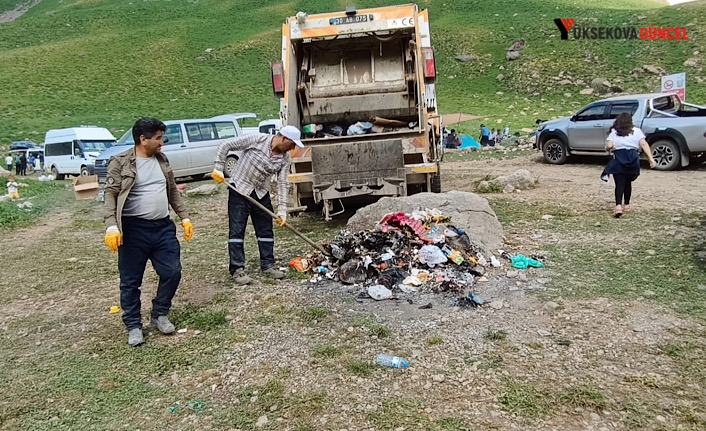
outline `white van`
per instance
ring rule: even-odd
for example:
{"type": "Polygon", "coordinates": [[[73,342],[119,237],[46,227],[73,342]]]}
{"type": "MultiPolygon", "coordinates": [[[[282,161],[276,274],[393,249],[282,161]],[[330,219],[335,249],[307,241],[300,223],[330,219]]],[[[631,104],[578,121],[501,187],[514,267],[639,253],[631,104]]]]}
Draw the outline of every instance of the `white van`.
{"type": "MultiPolygon", "coordinates": [[[[218,147],[223,139],[237,137],[243,134],[238,123],[238,119],[255,117],[255,114],[236,114],[222,115],[207,119],[168,120],[164,122],[167,127],[164,137],[166,141],[161,150],[167,157],[175,177],[185,177],[190,176],[195,179],[200,179],[213,170],[214,160],[218,147]]],[[[111,157],[128,150],[134,146],[134,141],[131,128],[118,140],[116,145],[99,155],[96,161],[96,172],[100,182],[104,182],[107,175],[108,164],[111,157]]],[[[229,172],[234,167],[239,155],[235,152],[227,157],[225,171],[229,172]]]]}
{"type": "Polygon", "coordinates": [[[44,156],[45,171],[52,173],[56,179],[63,179],[65,175],[74,175],[87,176],[93,174],[96,157],[108,148],[112,147],[117,141],[113,135],[105,128],[93,126],[81,126],[69,128],[49,130],[45,135],[44,156]]]}

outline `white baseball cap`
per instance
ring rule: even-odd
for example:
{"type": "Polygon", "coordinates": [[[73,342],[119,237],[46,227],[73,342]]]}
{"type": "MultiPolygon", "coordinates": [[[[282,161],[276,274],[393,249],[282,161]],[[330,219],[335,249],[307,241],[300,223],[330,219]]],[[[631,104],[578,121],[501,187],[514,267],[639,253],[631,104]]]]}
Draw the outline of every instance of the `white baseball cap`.
{"type": "Polygon", "coordinates": [[[296,127],[291,125],[287,125],[280,129],[278,133],[287,138],[291,140],[299,147],[304,148],[304,144],[301,141],[301,134],[300,130],[296,127]]]}

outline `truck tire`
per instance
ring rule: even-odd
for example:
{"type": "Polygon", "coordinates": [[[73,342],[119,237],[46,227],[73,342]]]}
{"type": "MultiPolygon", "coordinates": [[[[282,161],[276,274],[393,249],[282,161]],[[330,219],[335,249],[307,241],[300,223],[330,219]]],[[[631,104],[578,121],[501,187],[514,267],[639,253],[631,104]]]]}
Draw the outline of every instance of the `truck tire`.
{"type": "Polygon", "coordinates": [[[64,179],[64,175],[63,174],[59,174],[58,169],[55,167],[57,166],[52,166],[51,169],[51,173],[57,181],[58,180],[62,180],[64,179]]]}
{"type": "Polygon", "coordinates": [[[226,159],[224,167],[224,174],[226,177],[230,177],[232,171],[233,171],[238,160],[235,156],[230,156],[226,158],[226,159]]]}
{"type": "Polygon", "coordinates": [[[667,139],[659,139],[651,144],[650,146],[653,157],[657,163],[656,170],[667,171],[676,169],[680,164],[681,156],[679,146],[674,141],[667,139]]]}
{"type": "Polygon", "coordinates": [[[431,192],[434,193],[441,193],[441,176],[439,172],[433,174],[431,180],[431,192]]]}
{"type": "Polygon", "coordinates": [[[552,138],[545,142],[543,146],[543,154],[545,162],[552,164],[565,164],[568,154],[566,146],[560,139],[556,138],[552,138]]]}
{"type": "Polygon", "coordinates": [[[90,172],[86,166],[82,166],[80,170],[80,176],[89,176],[90,174],[90,172]]]}

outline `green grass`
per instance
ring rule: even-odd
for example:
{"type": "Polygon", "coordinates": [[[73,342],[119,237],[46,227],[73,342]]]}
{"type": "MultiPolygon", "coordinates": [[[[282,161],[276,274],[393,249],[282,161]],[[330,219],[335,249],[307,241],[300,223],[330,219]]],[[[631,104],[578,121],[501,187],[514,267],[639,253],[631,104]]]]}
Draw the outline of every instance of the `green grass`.
{"type": "Polygon", "coordinates": [[[542,390],[531,384],[526,384],[516,381],[507,379],[504,383],[498,395],[498,401],[502,404],[504,409],[511,413],[522,417],[535,418],[546,414],[550,412],[552,407],[551,400],[551,396],[547,391],[542,390]]]}
{"type": "Polygon", "coordinates": [[[503,341],[507,339],[508,334],[506,331],[502,330],[493,330],[489,329],[486,333],[484,337],[486,340],[493,341],[503,341]]]}
{"type": "Polygon", "coordinates": [[[363,361],[355,359],[350,359],[345,364],[345,369],[352,374],[359,377],[370,377],[377,366],[373,364],[368,361],[363,361]]]}
{"type": "Polygon", "coordinates": [[[558,394],[558,401],[563,404],[572,407],[577,407],[594,410],[603,410],[607,408],[609,404],[607,397],[592,383],[582,385],[572,386],[565,389],[558,394]]]}
{"type": "MultiPolygon", "coordinates": [[[[88,123],[104,126],[117,134],[126,129],[140,115],[153,115],[164,119],[202,117],[236,111],[253,111],[264,117],[275,117],[279,107],[271,92],[269,61],[281,58],[281,23],[299,10],[311,13],[345,9],[326,0],[310,0],[302,4],[286,0],[231,2],[204,0],[173,3],[167,9],[162,2],[133,2],[44,0],[14,22],[4,23],[0,41],[0,92],[5,95],[5,108],[0,117],[0,142],[29,137],[41,141],[47,129],[88,123]],[[150,27],[143,26],[144,16],[150,16],[150,27]],[[145,98],[146,91],[157,96],[145,98]]],[[[421,2],[422,7],[428,7],[439,75],[437,91],[441,113],[462,112],[487,115],[487,119],[454,125],[458,131],[476,136],[481,121],[494,128],[510,124],[512,131],[534,126],[534,118],[564,115],[578,107],[570,102],[583,104],[596,98],[577,94],[583,85],[558,86],[552,78],[564,71],[589,83],[593,77],[623,78],[622,86],[629,91],[643,91],[658,86],[658,77],[633,77],[628,71],[644,64],[654,64],[672,72],[698,73],[681,65],[695,50],[704,51],[704,26],[689,26],[690,41],[672,42],[560,40],[552,19],[558,16],[574,16],[578,25],[590,25],[589,18],[598,19],[597,25],[614,26],[670,25],[703,22],[706,9],[702,1],[671,8],[650,0],[634,0],[617,4],[606,0],[588,3],[560,0],[495,3],[464,0],[442,3],[421,2]],[[528,41],[521,61],[506,62],[505,51],[518,35],[528,41]],[[473,54],[477,59],[465,64],[454,59],[459,54],[473,54]]],[[[689,98],[697,102],[706,99],[704,85],[689,85],[689,98]]],[[[366,0],[357,3],[358,8],[399,3],[391,0],[366,0]]],[[[14,1],[0,2],[0,10],[12,9],[14,1]]]]}
{"type": "Polygon", "coordinates": [[[370,336],[374,336],[378,338],[386,338],[391,335],[391,331],[387,325],[381,324],[374,324],[369,327],[368,333],[370,336]]]}
{"type": "MultiPolygon", "coordinates": [[[[70,183],[62,181],[40,182],[32,178],[17,177],[16,182],[28,185],[25,187],[19,187],[20,200],[15,201],[7,200],[0,202],[0,229],[10,229],[27,226],[31,224],[55,206],[73,199],[66,190],[70,183]],[[32,205],[31,208],[19,208],[17,204],[22,204],[29,201],[32,205]]],[[[7,193],[6,185],[7,179],[2,178],[0,181],[0,192],[7,193]]],[[[79,201],[78,205],[84,204],[79,201]]]]}
{"type": "Polygon", "coordinates": [[[440,345],[444,343],[444,338],[438,335],[435,335],[428,338],[427,337],[426,343],[429,347],[430,346],[440,345]]]}
{"type": "Polygon", "coordinates": [[[424,402],[418,399],[402,398],[392,398],[383,401],[382,406],[369,414],[369,419],[376,429],[383,430],[394,430],[401,429],[427,431],[471,431],[474,429],[471,425],[459,418],[449,418],[433,419],[431,415],[423,413],[425,406],[424,402]]]}
{"type": "Polygon", "coordinates": [[[182,308],[173,309],[170,313],[170,319],[174,324],[178,328],[186,327],[190,329],[201,330],[209,330],[217,328],[228,324],[226,318],[227,313],[225,309],[211,310],[200,306],[190,304],[182,308]]]}
{"type": "Polygon", "coordinates": [[[316,345],[313,352],[315,357],[320,357],[326,359],[332,359],[341,355],[341,348],[331,344],[316,345]]]}
{"type": "Polygon", "coordinates": [[[299,314],[300,318],[306,323],[311,324],[319,322],[329,315],[329,311],[325,309],[320,307],[315,306],[313,307],[308,307],[300,311],[299,314]]]}

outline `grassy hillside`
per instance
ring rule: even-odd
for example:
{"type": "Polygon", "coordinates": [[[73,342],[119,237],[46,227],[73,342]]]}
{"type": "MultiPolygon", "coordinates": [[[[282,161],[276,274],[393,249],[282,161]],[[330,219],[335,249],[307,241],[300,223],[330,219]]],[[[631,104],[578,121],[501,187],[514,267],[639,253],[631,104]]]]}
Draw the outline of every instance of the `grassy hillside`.
{"type": "MultiPolygon", "coordinates": [[[[44,0],[14,22],[0,24],[0,91],[3,108],[0,112],[0,144],[27,137],[42,141],[46,129],[81,124],[100,124],[118,133],[143,114],[164,118],[203,117],[230,112],[254,111],[265,117],[277,116],[278,104],[271,94],[269,61],[280,57],[280,27],[285,17],[301,10],[311,13],[342,9],[351,1],[311,0],[239,0],[129,1],[101,0],[44,0]]],[[[689,100],[706,104],[706,88],[694,78],[706,78],[705,71],[682,65],[696,51],[701,66],[706,62],[706,2],[697,2],[670,8],[650,0],[598,0],[588,3],[571,0],[524,1],[420,0],[419,5],[429,9],[440,77],[438,87],[441,113],[462,112],[489,116],[488,124],[507,123],[514,129],[533,126],[536,117],[548,118],[565,114],[597,96],[581,96],[577,93],[585,86],[559,85],[552,78],[563,72],[588,83],[595,77],[624,80],[619,84],[629,91],[650,91],[659,86],[658,76],[634,77],[629,73],[633,68],[650,63],[671,72],[687,71],[689,100]],[[579,26],[688,26],[689,41],[561,40],[552,18],[573,17],[579,26]],[[528,41],[523,60],[506,62],[505,51],[516,37],[528,41]],[[475,55],[476,60],[464,64],[454,59],[459,54],[475,55]]],[[[358,8],[401,3],[393,1],[362,0],[355,2],[358,8]]],[[[17,0],[0,0],[0,10],[10,10],[17,0]]],[[[461,126],[475,133],[477,122],[461,126]]]]}

